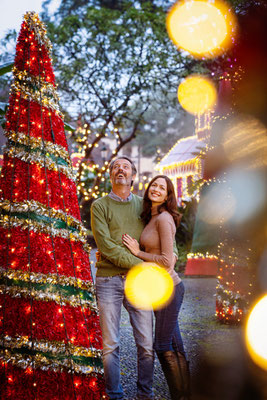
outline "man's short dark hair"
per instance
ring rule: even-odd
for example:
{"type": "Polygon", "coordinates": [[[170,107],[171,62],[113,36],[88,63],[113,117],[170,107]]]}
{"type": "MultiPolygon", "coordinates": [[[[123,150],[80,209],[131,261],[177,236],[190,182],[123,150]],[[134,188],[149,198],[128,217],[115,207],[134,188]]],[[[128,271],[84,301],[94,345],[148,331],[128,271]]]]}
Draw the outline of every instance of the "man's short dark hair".
{"type": "Polygon", "coordinates": [[[109,166],[109,172],[111,175],[113,167],[115,162],[120,159],[124,159],[130,162],[132,168],[132,172],[134,176],[135,175],[137,174],[137,170],[135,165],[133,161],[131,159],[126,156],[120,156],[116,158],[117,159],[112,160],[109,166]]]}

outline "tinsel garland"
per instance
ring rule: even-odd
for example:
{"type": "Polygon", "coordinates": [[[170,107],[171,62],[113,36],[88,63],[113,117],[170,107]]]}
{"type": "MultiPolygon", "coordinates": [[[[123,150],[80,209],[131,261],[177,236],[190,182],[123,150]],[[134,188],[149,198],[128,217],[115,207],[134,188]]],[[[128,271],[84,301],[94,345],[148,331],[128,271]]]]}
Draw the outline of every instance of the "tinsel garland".
{"type": "Polygon", "coordinates": [[[68,214],[81,221],[80,211],[76,195],[76,187],[74,181],[70,179],[63,174],[59,176],[58,172],[43,168],[35,164],[29,164],[17,158],[14,159],[4,154],[4,164],[1,173],[0,183],[2,195],[2,198],[15,202],[21,202],[27,200],[39,202],[50,208],[64,210],[68,214]],[[30,180],[28,183],[28,173],[30,176],[30,180]],[[49,189],[53,186],[53,190],[49,189]],[[13,180],[13,173],[15,177],[13,180]]]}
{"type": "Polygon", "coordinates": [[[25,99],[29,98],[34,101],[48,108],[54,110],[63,120],[64,117],[60,110],[59,105],[59,97],[53,84],[45,81],[42,77],[38,77],[32,76],[26,71],[22,71],[15,67],[13,69],[14,81],[11,86],[11,94],[19,92],[21,96],[25,99]]]}
{"type": "Polygon", "coordinates": [[[18,286],[7,287],[5,283],[1,285],[0,281],[0,294],[6,293],[12,297],[17,298],[21,297],[33,299],[39,301],[39,300],[48,302],[52,301],[58,304],[69,305],[73,307],[77,307],[81,306],[89,308],[94,311],[97,311],[97,307],[96,302],[94,304],[92,301],[92,297],[88,300],[81,299],[77,294],[71,296],[65,297],[59,292],[55,292],[55,288],[51,289],[53,290],[52,294],[46,291],[40,291],[33,288],[30,289],[29,287],[25,288],[18,286]]]}
{"type": "Polygon", "coordinates": [[[50,279],[50,274],[54,274],[60,277],[72,277],[76,279],[80,279],[87,282],[92,280],[88,254],[84,248],[82,241],[72,241],[59,237],[52,237],[43,233],[39,232],[24,230],[19,227],[6,228],[6,229],[0,227],[0,266],[11,271],[23,271],[28,274],[29,270],[34,273],[48,274],[50,279]]]}
{"type": "MultiPolygon", "coordinates": [[[[66,153],[68,151],[68,147],[64,130],[64,124],[62,118],[54,111],[42,106],[36,102],[29,99],[23,99],[18,91],[16,94],[11,94],[9,101],[9,105],[6,117],[6,131],[10,131],[23,133],[28,137],[34,137],[40,139],[42,146],[38,146],[43,148],[45,142],[49,142],[53,145],[59,146],[65,149],[66,153]]],[[[17,136],[15,136],[15,143],[17,136]]]]}
{"type": "Polygon", "coordinates": [[[7,293],[11,296],[16,297],[34,298],[36,300],[49,301],[53,301],[59,304],[68,304],[75,307],[82,305],[88,307],[94,311],[97,311],[96,302],[94,298],[94,291],[83,290],[83,289],[71,286],[64,286],[57,283],[53,284],[45,283],[40,283],[10,278],[6,275],[1,277],[2,273],[0,276],[0,293],[7,293]]]}
{"type": "Polygon", "coordinates": [[[60,219],[55,219],[48,216],[38,215],[37,213],[29,211],[21,212],[9,212],[2,209],[2,213],[3,215],[7,215],[9,218],[16,217],[23,220],[31,220],[39,222],[42,222],[56,229],[67,229],[72,232],[78,231],[77,230],[69,225],[64,221],[60,219]]]}
{"type": "Polygon", "coordinates": [[[42,149],[46,152],[49,153],[55,157],[60,158],[62,158],[71,168],[71,163],[70,158],[68,153],[64,147],[50,142],[48,141],[43,141],[42,139],[30,136],[22,132],[9,131],[5,130],[5,135],[10,141],[19,143],[19,144],[28,146],[32,149],[42,149]]]}
{"type": "Polygon", "coordinates": [[[74,372],[80,374],[88,374],[103,373],[103,369],[95,366],[81,365],[71,359],[60,359],[60,357],[56,358],[52,360],[48,357],[43,354],[38,354],[29,356],[24,354],[14,353],[6,349],[4,350],[0,350],[0,360],[3,362],[8,362],[14,365],[19,365],[20,367],[25,369],[29,367],[31,368],[45,370],[52,370],[55,372],[62,371],[65,369],[69,372],[74,372]]]}
{"type": "Polygon", "coordinates": [[[86,348],[91,347],[98,349],[102,349],[102,342],[98,316],[97,312],[87,307],[76,306],[59,304],[53,301],[46,301],[42,299],[37,300],[33,298],[32,301],[29,297],[13,297],[6,293],[0,295],[0,301],[5,300],[5,311],[0,308],[0,315],[6,315],[2,324],[2,328],[5,336],[14,337],[27,336],[36,341],[43,340],[51,342],[63,342],[86,348]]]}
{"type": "Polygon", "coordinates": [[[14,227],[19,227],[23,229],[36,232],[40,232],[56,237],[56,236],[61,237],[65,239],[70,239],[76,241],[82,242],[84,248],[89,254],[90,250],[90,247],[87,242],[84,234],[80,232],[81,233],[75,232],[70,232],[67,230],[62,228],[58,229],[48,226],[42,222],[30,220],[23,220],[17,217],[10,217],[6,215],[0,217],[0,227],[8,229],[11,224],[14,227]]]}
{"type": "Polygon", "coordinates": [[[33,273],[35,272],[17,270],[7,269],[0,267],[0,278],[5,278],[27,282],[31,282],[33,283],[49,285],[54,284],[52,285],[58,284],[62,286],[73,286],[74,288],[78,288],[94,293],[94,284],[90,281],[85,281],[78,278],[56,275],[58,274],[51,274],[33,273]]]}
{"type": "Polygon", "coordinates": [[[45,167],[50,170],[54,171],[58,171],[66,175],[71,180],[75,181],[75,174],[68,166],[60,165],[45,154],[40,151],[36,150],[35,152],[28,152],[27,150],[21,149],[18,147],[8,147],[10,144],[5,147],[4,154],[12,158],[17,158],[27,163],[37,164],[40,167],[45,167]]]}
{"type": "Polygon", "coordinates": [[[7,346],[11,348],[30,348],[33,350],[46,353],[52,353],[53,355],[65,353],[68,347],[68,352],[74,356],[78,356],[100,358],[102,355],[102,351],[98,349],[92,348],[88,348],[81,346],[76,346],[71,343],[65,344],[67,343],[57,341],[53,341],[37,340],[32,341],[28,336],[22,336],[13,338],[7,335],[3,336],[4,335],[0,336],[0,341],[4,341],[7,346]]]}
{"type": "MultiPolygon", "coordinates": [[[[3,345],[6,347],[13,353],[15,351],[21,354],[25,354],[31,356],[41,355],[52,361],[57,359],[64,360],[68,360],[77,364],[82,365],[90,365],[98,369],[93,372],[103,372],[102,369],[101,352],[97,350],[94,354],[88,349],[83,348],[71,345],[67,345],[61,344],[58,352],[58,348],[48,342],[46,343],[41,343],[37,344],[36,342],[30,341],[25,337],[23,338],[17,338],[15,339],[8,336],[1,337],[3,345]],[[72,348],[72,352],[70,351],[72,348]]],[[[0,345],[0,354],[3,350],[3,346],[0,345]]]]}
{"type": "Polygon", "coordinates": [[[52,219],[56,219],[60,220],[66,224],[70,227],[80,232],[83,237],[85,237],[87,233],[86,229],[84,227],[80,221],[58,209],[50,208],[37,201],[31,200],[26,200],[22,202],[11,203],[9,200],[0,200],[0,207],[4,210],[9,213],[23,213],[27,214],[28,219],[28,213],[36,214],[36,216],[43,216],[48,218],[48,223],[53,223],[52,219]]]}
{"type": "Polygon", "coordinates": [[[29,294],[33,289],[37,292],[44,292],[49,295],[51,294],[55,295],[60,298],[72,299],[75,297],[79,298],[84,301],[95,303],[93,298],[95,294],[93,288],[89,291],[90,290],[80,288],[76,286],[68,285],[63,285],[59,282],[52,283],[46,282],[35,282],[31,280],[23,279],[19,279],[16,273],[16,277],[12,277],[12,269],[10,274],[1,272],[0,277],[0,285],[3,284],[10,288],[17,286],[21,288],[25,288],[29,290],[29,294]]]}
{"type": "Polygon", "coordinates": [[[34,12],[27,12],[24,16],[24,20],[29,30],[34,32],[36,40],[37,40],[40,46],[44,45],[46,48],[49,57],[52,58],[52,44],[48,37],[47,36],[47,31],[44,24],[39,18],[38,14],[34,12]]]}
{"type": "Polygon", "coordinates": [[[40,148],[30,148],[32,147],[24,144],[20,144],[19,142],[9,140],[7,145],[4,147],[8,149],[11,148],[16,148],[16,151],[21,150],[23,150],[30,153],[35,154],[35,153],[40,154],[44,157],[48,157],[49,159],[54,161],[57,164],[55,165],[69,167],[72,165],[70,163],[65,161],[63,158],[55,156],[55,155],[48,152],[43,146],[40,148]]]}
{"type": "Polygon", "coordinates": [[[61,111],[60,110],[58,103],[56,103],[53,99],[52,97],[51,99],[43,89],[41,97],[39,92],[34,89],[34,87],[32,87],[21,84],[21,82],[15,81],[14,82],[11,86],[11,94],[16,92],[18,91],[20,92],[22,97],[26,100],[30,99],[30,100],[34,101],[40,105],[48,108],[49,109],[54,110],[63,120],[63,115],[61,111]]]}
{"type": "Polygon", "coordinates": [[[56,85],[51,84],[53,83],[48,82],[43,78],[39,76],[37,77],[30,74],[28,72],[19,70],[15,65],[12,70],[13,74],[15,87],[15,93],[21,91],[17,85],[21,85],[22,91],[23,92],[32,91],[33,93],[37,92],[40,96],[38,98],[42,97],[46,98],[54,103],[58,105],[59,101],[60,100],[56,89],[56,85]]]}

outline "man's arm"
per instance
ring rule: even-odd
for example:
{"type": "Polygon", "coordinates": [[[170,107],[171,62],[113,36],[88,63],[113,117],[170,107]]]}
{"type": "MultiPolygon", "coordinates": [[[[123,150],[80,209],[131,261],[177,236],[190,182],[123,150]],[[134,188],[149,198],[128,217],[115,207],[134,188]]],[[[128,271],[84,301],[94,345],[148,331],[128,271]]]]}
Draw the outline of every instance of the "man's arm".
{"type": "Polygon", "coordinates": [[[115,241],[111,237],[109,229],[104,213],[104,208],[98,203],[93,203],[91,210],[91,225],[94,237],[98,248],[101,254],[106,258],[113,264],[120,268],[129,269],[134,266],[142,262],[142,260],[136,257],[129,252],[124,246],[119,244],[115,241]]]}

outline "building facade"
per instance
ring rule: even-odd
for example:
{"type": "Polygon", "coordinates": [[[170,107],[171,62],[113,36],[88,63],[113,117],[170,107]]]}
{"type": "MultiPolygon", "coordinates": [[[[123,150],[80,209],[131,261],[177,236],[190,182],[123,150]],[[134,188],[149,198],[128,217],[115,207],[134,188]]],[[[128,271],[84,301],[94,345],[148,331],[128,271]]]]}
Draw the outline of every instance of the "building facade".
{"type": "Polygon", "coordinates": [[[182,205],[183,201],[189,201],[192,196],[197,197],[199,196],[198,190],[194,190],[194,183],[203,177],[203,161],[202,154],[207,148],[210,135],[210,115],[209,113],[196,117],[195,124],[195,135],[180,139],[176,143],[157,165],[155,169],[161,174],[167,175],[172,181],[176,191],[178,206],[182,205]]]}

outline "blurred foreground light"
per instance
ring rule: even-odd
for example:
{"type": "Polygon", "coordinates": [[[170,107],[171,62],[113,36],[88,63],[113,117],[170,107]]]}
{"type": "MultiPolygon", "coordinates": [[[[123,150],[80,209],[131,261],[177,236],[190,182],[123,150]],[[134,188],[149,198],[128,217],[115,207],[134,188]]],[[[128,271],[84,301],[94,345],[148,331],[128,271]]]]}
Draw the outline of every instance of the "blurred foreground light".
{"type": "Polygon", "coordinates": [[[261,290],[262,290],[267,293],[267,267],[266,269],[267,263],[267,246],[266,246],[264,251],[263,251],[259,262],[258,273],[258,280],[261,290]]]}
{"type": "Polygon", "coordinates": [[[218,224],[228,222],[232,225],[238,226],[253,220],[257,216],[264,212],[267,196],[267,190],[265,182],[265,175],[264,171],[250,170],[242,169],[237,167],[226,170],[225,178],[219,176],[219,181],[211,184],[202,197],[199,206],[200,218],[204,221],[210,224],[218,224]]]}
{"type": "Polygon", "coordinates": [[[125,293],[127,298],[135,307],[147,310],[152,309],[158,309],[164,306],[171,296],[173,291],[173,281],[172,279],[166,270],[154,264],[148,263],[143,263],[132,268],[127,275],[125,286],[125,293]]]}
{"type": "Polygon", "coordinates": [[[267,370],[267,294],[261,298],[252,310],[249,316],[246,326],[245,338],[248,351],[253,361],[259,366],[265,370],[267,370]]]}
{"type": "Polygon", "coordinates": [[[257,119],[249,115],[240,115],[239,117],[231,118],[226,129],[223,130],[223,144],[225,155],[231,163],[243,163],[246,167],[251,169],[265,167],[267,166],[267,128],[257,119]]]}
{"type": "Polygon", "coordinates": [[[217,97],[217,92],[213,82],[209,79],[202,76],[197,75],[193,75],[184,79],[181,83],[178,88],[178,98],[179,102],[184,109],[190,113],[195,115],[204,113],[207,111],[212,109],[216,103],[217,97]]]}
{"type": "Polygon", "coordinates": [[[176,3],[171,9],[167,16],[166,26],[170,38],[178,48],[188,51],[192,55],[197,58],[211,58],[223,53],[230,47],[234,39],[236,28],[236,18],[227,4],[219,0],[183,0],[176,3]]]}
{"type": "Polygon", "coordinates": [[[209,189],[201,198],[199,205],[199,212],[200,218],[204,221],[209,224],[218,224],[223,223],[230,219],[233,215],[235,211],[236,207],[236,201],[234,197],[227,187],[225,183],[214,183],[209,189]]]}
{"type": "Polygon", "coordinates": [[[232,223],[236,225],[245,223],[254,219],[255,216],[261,214],[265,208],[267,196],[267,192],[265,176],[265,171],[249,170],[238,168],[232,168],[228,174],[228,178],[230,186],[231,194],[235,201],[236,206],[233,214],[230,219],[232,223]]]}

